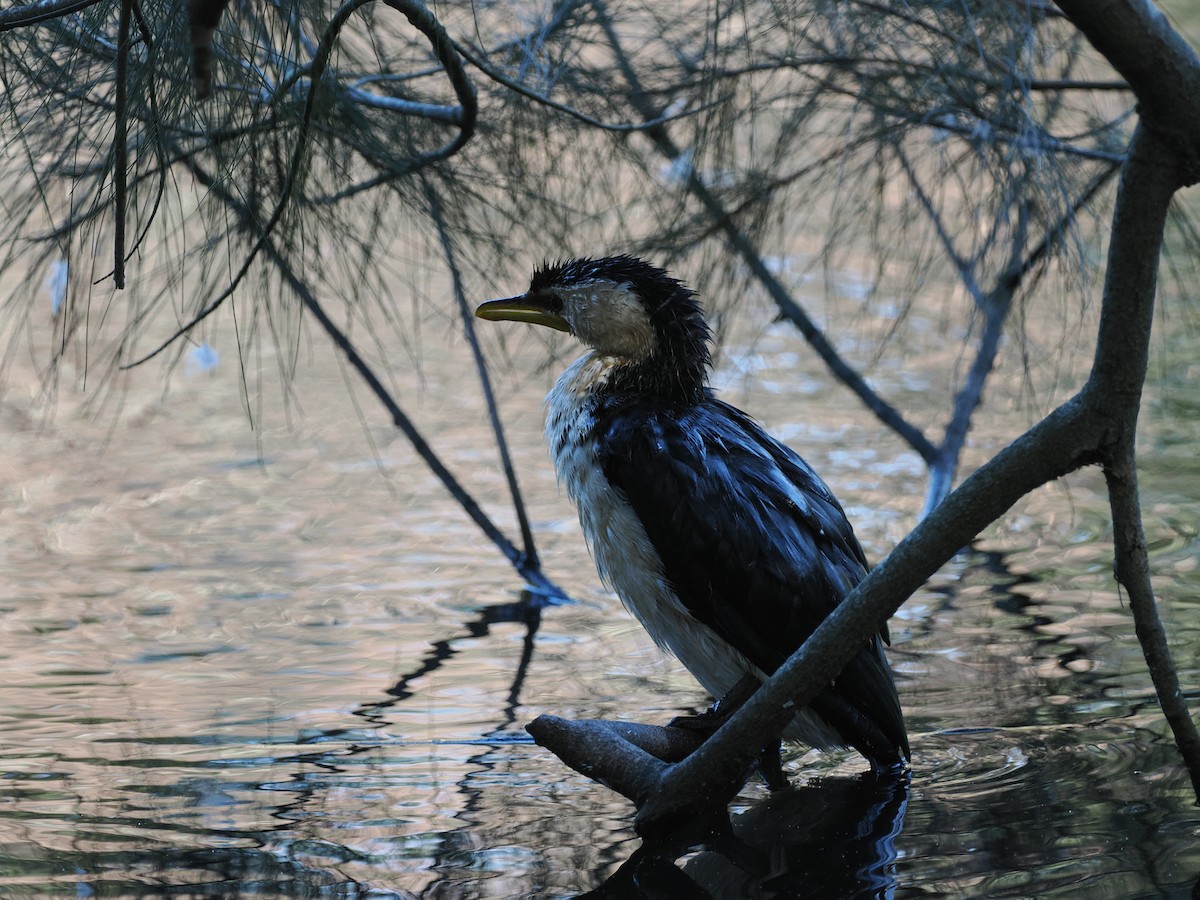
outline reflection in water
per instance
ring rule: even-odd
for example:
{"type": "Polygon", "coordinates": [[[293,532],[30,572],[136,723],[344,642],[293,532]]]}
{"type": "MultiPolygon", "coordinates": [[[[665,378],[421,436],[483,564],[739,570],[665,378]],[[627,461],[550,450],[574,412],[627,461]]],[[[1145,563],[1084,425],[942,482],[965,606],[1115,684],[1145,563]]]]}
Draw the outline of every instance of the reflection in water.
{"type": "MultiPolygon", "coordinates": [[[[208,777],[180,779],[170,791],[192,808],[219,808],[237,804],[236,795],[248,790],[266,791],[291,798],[263,809],[277,824],[265,830],[243,831],[210,825],[204,829],[206,839],[222,845],[187,851],[169,846],[111,852],[74,848],[67,859],[59,855],[29,856],[21,860],[33,880],[22,880],[25,885],[42,891],[68,882],[54,876],[74,873],[77,889],[90,894],[89,884],[129,895],[158,896],[167,886],[187,884],[187,892],[226,894],[263,893],[290,896],[322,895],[335,888],[339,896],[387,896],[372,885],[348,879],[339,870],[347,865],[374,866],[379,857],[333,841],[297,836],[298,825],[323,815],[330,784],[354,782],[363,791],[376,790],[387,778],[364,777],[353,765],[354,758],[368,756],[393,743],[374,730],[388,727],[387,711],[413,697],[412,683],[451,663],[459,652],[452,638],[436,641],[419,666],[386,691],[387,699],[362,704],[351,713],[368,721],[368,729],[332,728],[306,736],[302,743],[311,749],[274,757],[270,762],[275,775],[271,782],[254,783],[208,777]],[[107,870],[115,877],[96,877],[107,870]],[[126,882],[119,873],[135,876],[126,882]]],[[[504,762],[503,747],[517,743],[533,745],[529,738],[506,731],[517,719],[521,690],[531,659],[544,604],[524,593],[519,601],[488,606],[462,625],[460,637],[485,638],[496,623],[524,624],[522,651],[495,727],[478,739],[457,742],[477,750],[466,759],[463,778],[440,788],[463,797],[455,817],[466,823],[486,822],[489,814],[485,801],[489,772],[504,762]]],[[[491,849],[462,830],[450,830],[437,835],[420,850],[431,872],[472,868],[491,849]]],[[[145,828],[138,817],[91,818],[77,815],[72,823],[84,834],[89,827],[133,831],[145,828]]],[[[33,799],[43,791],[6,791],[7,800],[33,799]]]]}
{"type": "Polygon", "coordinates": [[[726,818],[643,844],[613,875],[587,896],[616,898],[638,896],[658,898],[701,897],[891,897],[897,886],[895,842],[903,827],[910,786],[910,774],[897,777],[828,778],[813,785],[789,788],[749,806],[730,820],[726,818]],[[692,848],[704,850],[676,869],[674,861],[692,848]]]}
{"type": "MultiPolygon", "coordinates": [[[[720,893],[726,878],[783,896],[800,882],[906,896],[1187,895],[1200,873],[1200,817],[1164,727],[1112,573],[1101,475],[1087,471],[1035,494],[907,603],[892,624],[892,657],[913,739],[914,769],[906,798],[870,795],[851,756],[794,752],[787,764],[795,789],[777,800],[753,783],[735,805],[732,838],[701,852],[640,847],[628,803],[570,771],[527,739],[521,726],[541,713],[664,722],[709,700],[597,584],[572,511],[557,491],[543,448],[536,390],[501,396],[547,569],[579,602],[541,610],[497,594],[513,585],[511,572],[382,423],[371,424],[377,459],[340,414],[345,390],[334,363],[318,358],[294,386],[307,414],[292,432],[263,420],[247,432],[234,366],[189,379],[164,400],[156,384],[130,387],[123,424],[77,417],[67,405],[45,426],[10,392],[0,398],[0,684],[0,894],[564,897],[637,873],[637,884],[720,893]]],[[[920,501],[919,469],[908,473],[871,423],[834,395],[804,392],[799,426],[792,370],[773,390],[737,400],[783,428],[843,497],[872,558],[879,559],[906,529],[920,501]]],[[[1188,689],[1200,683],[1200,597],[1195,590],[1198,420],[1151,415],[1143,502],[1163,609],[1188,689]]],[[[483,410],[464,403],[453,361],[427,367],[424,409],[453,468],[472,475],[481,502],[503,511],[506,491],[487,451],[483,410]]],[[[796,347],[770,332],[754,346],[765,365],[796,347]]]]}
{"type": "MultiPolygon", "coordinates": [[[[289,744],[260,737],[243,742],[254,753],[229,757],[213,734],[196,733],[192,762],[178,759],[182,736],[162,742],[163,758],[44,757],[39,772],[7,773],[4,852],[14,865],[4,884],[49,893],[71,886],[138,897],[169,893],[382,896],[544,896],[594,889],[594,897],[891,896],[909,891],[961,895],[1087,890],[1094,895],[1129,896],[1156,884],[1183,888],[1196,878],[1198,813],[1186,805],[1187,783],[1155,723],[1130,714],[1126,722],[951,726],[915,736],[913,781],[845,777],[835,754],[792,760],[793,789],[770,797],[752,784],[729,822],[640,847],[628,831],[629,810],[536,750],[518,729],[530,717],[521,694],[548,661],[538,653],[540,628],[576,610],[554,609],[545,620],[537,606],[520,601],[482,607],[447,638],[437,638],[378,700],[363,701],[346,712],[366,724],[311,729],[289,744]],[[491,711],[477,709],[469,734],[423,742],[396,733],[406,713],[436,678],[473,665],[472,655],[489,640],[514,638],[508,625],[520,626],[520,650],[491,711]],[[124,785],[125,800],[83,796],[70,767],[159,772],[167,777],[124,785]],[[248,804],[256,810],[254,827],[239,826],[248,804]]],[[[1018,615],[976,658],[1024,652],[1067,662],[1077,656],[1061,641],[1040,642],[1043,615],[1029,607],[1044,585],[1006,570],[1004,559],[988,555],[923,597],[929,605],[917,625],[967,616],[1018,615]]],[[[1008,709],[1007,685],[951,687],[938,678],[935,699],[909,697],[919,716],[934,717],[929,707],[972,711],[977,723],[1008,709]]],[[[913,630],[900,645],[900,662],[949,658],[913,630]]],[[[1090,697],[1086,671],[1072,696],[1090,697]]]]}
{"type": "MultiPolygon", "coordinates": [[[[484,607],[476,617],[464,623],[457,637],[482,638],[489,635],[493,624],[518,623],[525,626],[521,652],[504,705],[494,728],[476,740],[459,742],[480,749],[465,760],[466,773],[456,783],[443,785],[444,790],[461,796],[457,817],[465,822],[486,821],[485,793],[488,781],[487,775],[502,759],[501,748],[514,743],[533,744],[524,734],[516,735],[507,730],[517,719],[521,691],[534,650],[534,644],[545,603],[525,590],[518,601],[484,607]]],[[[353,741],[337,751],[295,754],[278,762],[303,767],[305,773],[279,788],[295,794],[295,799],[277,808],[272,816],[289,824],[306,819],[306,806],[321,805],[324,778],[311,779],[312,770],[336,778],[347,773],[341,761],[350,757],[372,753],[382,742],[369,740],[369,732],[349,728],[330,729],[308,740],[316,745],[348,739],[353,741]]],[[[386,691],[388,699],[362,704],[351,713],[366,720],[372,728],[387,728],[387,711],[415,696],[412,684],[453,661],[458,652],[453,638],[435,641],[419,665],[386,691]]],[[[439,833],[421,852],[429,859],[431,871],[446,871],[472,865],[475,850],[487,850],[456,830],[439,833]]],[[[333,863],[370,862],[369,858],[330,843],[307,842],[302,851],[333,863]]],[[[318,868],[305,869],[305,877],[320,879],[303,884],[324,887],[334,884],[332,873],[318,868]]],[[[340,894],[349,884],[344,882],[338,884],[340,894]]],[[[230,877],[230,881],[239,882],[241,877],[230,877]]]]}
{"type": "MultiPolygon", "coordinates": [[[[521,654],[503,712],[503,719],[493,732],[498,734],[515,722],[520,701],[520,693],[534,649],[534,640],[540,625],[544,602],[526,589],[518,602],[498,604],[484,608],[476,618],[463,624],[467,636],[474,638],[488,636],[491,626],[500,623],[523,623],[526,627],[521,654]]],[[[405,675],[387,692],[392,699],[364,705],[355,710],[355,715],[361,715],[373,724],[383,724],[382,712],[413,696],[410,685],[419,678],[433,672],[453,658],[456,653],[452,639],[444,639],[435,642],[423,661],[414,671],[405,675]]]]}

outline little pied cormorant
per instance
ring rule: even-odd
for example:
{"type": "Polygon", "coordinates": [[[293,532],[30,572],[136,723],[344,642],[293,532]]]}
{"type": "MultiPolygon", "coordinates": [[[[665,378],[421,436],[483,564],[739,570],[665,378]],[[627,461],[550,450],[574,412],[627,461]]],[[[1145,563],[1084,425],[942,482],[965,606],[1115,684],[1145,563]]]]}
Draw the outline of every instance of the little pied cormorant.
{"type": "MultiPolygon", "coordinates": [[[[838,501],[812,468],[743,412],[716,398],[708,385],[710,330],[693,292],[659,268],[627,255],[598,259],[573,259],[539,268],[523,296],[484,303],[475,312],[481,318],[538,324],[571,333],[592,350],[567,368],[548,395],[546,432],[558,477],[577,506],[583,530],[600,574],[659,645],[675,655],[710,693],[720,699],[748,673],[760,680],[775,671],[865,575],[868,563],[838,501]]],[[[909,748],[896,689],[883,652],[886,630],[874,637],[787,728],[782,736],[820,748],[853,746],[878,770],[897,770],[906,764],[909,748]]]]}

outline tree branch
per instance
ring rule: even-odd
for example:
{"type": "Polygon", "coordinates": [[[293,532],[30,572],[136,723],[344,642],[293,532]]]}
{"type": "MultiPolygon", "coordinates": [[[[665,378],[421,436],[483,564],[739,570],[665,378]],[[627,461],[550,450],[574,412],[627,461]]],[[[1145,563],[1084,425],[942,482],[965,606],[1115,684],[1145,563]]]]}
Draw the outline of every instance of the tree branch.
{"type": "Polygon", "coordinates": [[[536,569],[540,567],[536,545],[496,402],[487,364],[477,337],[474,314],[468,303],[462,284],[461,272],[457,263],[454,243],[444,218],[439,198],[427,180],[421,179],[446,263],[451,276],[453,289],[465,335],[471,350],[497,448],[522,538],[523,550],[526,564],[536,569]]]}
{"type": "MultiPolygon", "coordinates": [[[[313,113],[320,85],[339,34],[352,14],[373,0],[345,0],[326,27],[311,64],[293,74],[292,79],[297,81],[303,73],[309,80],[301,123],[284,181],[270,216],[260,225],[254,217],[254,211],[244,207],[250,217],[244,224],[251,227],[257,237],[227,288],[151,352],[121,368],[132,368],[152,359],[218,309],[233,295],[282,218],[299,184],[313,129],[313,113]]],[[[437,19],[420,0],[382,0],[386,5],[401,13],[427,38],[443,67],[462,106],[462,115],[455,138],[436,150],[421,154],[405,164],[382,173],[355,190],[367,189],[412,173],[454,155],[469,141],[476,129],[477,102],[473,86],[448,36],[437,19]]],[[[286,89],[291,80],[286,80],[277,87],[277,93],[286,89]]],[[[351,191],[343,191],[334,200],[350,195],[351,191]]]]}
{"type": "Polygon", "coordinates": [[[0,11],[0,33],[54,19],[84,10],[88,7],[97,4],[100,0],[42,0],[25,6],[13,7],[0,11]]]}
{"type": "MultiPolygon", "coordinates": [[[[686,759],[661,771],[658,761],[646,767],[644,778],[660,772],[640,805],[636,823],[641,834],[659,834],[706,806],[725,802],[737,792],[759,748],[777,736],[798,708],[807,704],[916,589],[960,548],[1030,491],[1081,466],[1102,461],[1113,486],[1114,517],[1118,517],[1118,576],[1130,594],[1136,624],[1164,709],[1200,793],[1200,738],[1185,707],[1153,602],[1146,551],[1138,514],[1132,449],[1149,345],[1158,258],[1168,206],[1181,178],[1178,156],[1139,125],[1127,156],[1118,193],[1094,370],[1082,390],[972,474],[908,535],[815,630],[805,642],[719,730],[686,759]]],[[[647,787],[627,770],[642,763],[643,751],[632,752],[624,741],[595,740],[588,746],[605,755],[586,759],[587,770],[603,783],[616,776],[635,798],[647,787]]]]}
{"type": "Polygon", "coordinates": [[[885,558],[748,702],[691,757],[668,770],[637,817],[641,830],[657,830],[686,812],[697,792],[716,790],[721,797],[732,797],[755,750],[781,731],[798,706],[806,705],[827,683],[830,671],[839,671],[901,603],[962,546],[1030,491],[1083,465],[1102,460],[1118,480],[1117,504],[1122,514],[1121,554],[1128,590],[1139,593],[1134,612],[1139,638],[1146,635],[1148,657],[1164,709],[1198,789],[1200,785],[1200,738],[1183,702],[1150,589],[1148,563],[1139,519],[1128,518],[1136,509],[1136,476],[1132,468],[1132,445],[1148,354],[1158,259],[1169,203],[1182,178],[1177,156],[1140,125],[1131,143],[1118,192],[1094,369],[1080,392],[974,473],[885,558]],[[1129,448],[1121,455],[1122,440],[1129,448]]]}
{"type": "Polygon", "coordinates": [[[131,24],[131,0],[120,0],[118,31],[118,41],[114,103],[113,172],[114,200],[114,260],[113,277],[115,286],[119,289],[125,288],[126,222],[127,208],[128,142],[128,120],[127,101],[131,24]]]}
{"type": "Polygon", "coordinates": [[[1117,457],[1104,468],[1113,518],[1115,577],[1127,593],[1138,639],[1165,718],[1169,724],[1191,780],[1196,797],[1200,800],[1200,734],[1188,708],[1173,660],[1166,631],[1159,616],[1153,590],[1140,506],[1134,448],[1130,439],[1117,457]]]}
{"type": "Polygon", "coordinates": [[[1164,138],[1180,158],[1184,187],[1200,180],[1200,57],[1150,0],[1056,0],[1057,4],[1090,42],[1131,86],[1137,96],[1142,123],[1164,138]]]}
{"type": "Polygon", "coordinates": [[[511,562],[518,572],[535,590],[533,594],[535,603],[566,599],[568,595],[542,574],[536,559],[518,550],[499,529],[443,463],[413,423],[388,394],[381,382],[347,338],[331,320],[307,285],[298,278],[288,263],[269,240],[264,245],[264,253],[280,272],[284,279],[370,388],[390,412],[394,423],[405,435],[413,447],[466,513],[511,562]]]}
{"type": "Polygon", "coordinates": [[[1116,578],[1128,593],[1136,630],[1160,703],[1200,799],[1200,735],[1184,700],[1165,632],[1155,604],[1138,497],[1135,446],[1140,401],[1147,368],[1158,267],[1170,202],[1183,177],[1187,162],[1181,162],[1172,145],[1159,139],[1159,132],[1139,124],[1131,143],[1114,214],[1095,365],[1088,386],[1100,401],[1110,405],[1110,430],[1107,436],[1105,470],[1113,516],[1116,578]]]}
{"type": "Polygon", "coordinates": [[[620,733],[618,724],[599,720],[568,720],[549,715],[541,715],[526,728],[538,744],[549,749],[570,767],[616,791],[640,807],[657,787],[666,764],[626,736],[638,728],[653,729],[653,726],[634,726],[620,733]]]}
{"type": "MultiPolygon", "coordinates": [[[[569,595],[543,574],[535,557],[531,559],[511,543],[441,460],[346,336],[329,317],[306,283],[300,279],[288,261],[277,249],[268,235],[261,240],[265,255],[295,294],[314,317],[390,414],[394,423],[405,435],[417,453],[467,514],[509,561],[530,586],[534,604],[542,604],[569,599],[569,595]]],[[[200,183],[216,193],[236,216],[245,216],[248,212],[243,204],[192,159],[187,166],[200,183]]]]}

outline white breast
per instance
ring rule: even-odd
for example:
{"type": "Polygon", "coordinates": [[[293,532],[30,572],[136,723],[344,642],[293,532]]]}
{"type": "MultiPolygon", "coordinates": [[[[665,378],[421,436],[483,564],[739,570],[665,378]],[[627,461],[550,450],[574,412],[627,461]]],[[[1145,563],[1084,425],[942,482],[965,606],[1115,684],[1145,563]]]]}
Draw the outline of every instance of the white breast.
{"type": "MultiPolygon", "coordinates": [[[[763,673],[713,631],[690,615],[663,575],[661,561],[635,512],[620,491],[610,485],[602,470],[592,429],[594,421],[591,399],[594,389],[606,379],[616,362],[609,358],[587,353],[567,369],[547,396],[546,434],[557,476],[576,506],[583,531],[602,580],[612,589],[660,647],[675,655],[713,697],[720,698],[747,672],[763,679],[763,673]]],[[[819,747],[844,746],[844,741],[809,710],[802,710],[785,733],[785,737],[819,747]]]]}
{"type": "Polygon", "coordinates": [[[696,621],[687,611],[662,574],[661,561],[636,514],[620,492],[609,484],[598,461],[596,445],[591,433],[593,414],[588,399],[594,387],[606,377],[613,364],[609,359],[590,354],[575,362],[560,378],[548,396],[546,432],[558,478],[577,507],[581,525],[601,577],[659,645],[677,657],[713,696],[720,697],[745,673],[758,670],[706,626],[696,621]]]}

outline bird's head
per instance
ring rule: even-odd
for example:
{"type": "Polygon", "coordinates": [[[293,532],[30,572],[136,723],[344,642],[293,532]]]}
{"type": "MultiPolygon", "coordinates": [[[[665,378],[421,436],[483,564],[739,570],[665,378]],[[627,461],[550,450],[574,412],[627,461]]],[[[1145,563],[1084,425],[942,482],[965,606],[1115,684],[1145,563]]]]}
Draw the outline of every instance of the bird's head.
{"type": "Polygon", "coordinates": [[[689,398],[703,391],[711,361],[709,349],[710,331],[693,292],[661,269],[633,256],[616,256],[599,259],[573,259],[544,266],[535,271],[528,290],[522,296],[485,302],[475,312],[482,319],[522,321],[569,332],[597,353],[614,360],[619,384],[641,393],[664,394],[689,398]]]}

